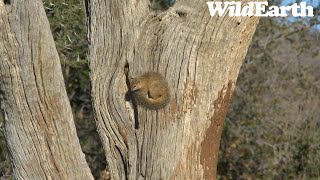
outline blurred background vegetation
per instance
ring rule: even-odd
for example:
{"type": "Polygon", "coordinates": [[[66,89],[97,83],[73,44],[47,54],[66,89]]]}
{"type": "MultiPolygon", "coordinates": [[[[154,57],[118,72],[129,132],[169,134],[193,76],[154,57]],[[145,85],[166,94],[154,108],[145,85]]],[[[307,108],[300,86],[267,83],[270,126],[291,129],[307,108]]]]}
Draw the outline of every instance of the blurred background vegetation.
{"type": "MultiPolygon", "coordinates": [[[[218,169],[218,179],[320,179],[320,32],[319,3],[317,3],[314,12],[316,16],[312,18],[262,18],[255,34],[244,63],[241,69],[233,98],[225,123],[220,149],[218,169]]],[[[73,111],[78,134],[82,147],[94,176],[98,179],[99,175],[107,166],[102,147],[96,129],[92,113],[90,93],[89,70],[87,60],[88,45],[86,31],[86,23],[84,3],[82,0],[44,0],[44,4],[50,23],[57,49],[59,53],[67,90],[73,111]]],[[[3,120],[0,116],[0,180],[13,179],[3,135],[3,120]]],[[[279,5],[284,2],[271,2],[279,5]]]]}

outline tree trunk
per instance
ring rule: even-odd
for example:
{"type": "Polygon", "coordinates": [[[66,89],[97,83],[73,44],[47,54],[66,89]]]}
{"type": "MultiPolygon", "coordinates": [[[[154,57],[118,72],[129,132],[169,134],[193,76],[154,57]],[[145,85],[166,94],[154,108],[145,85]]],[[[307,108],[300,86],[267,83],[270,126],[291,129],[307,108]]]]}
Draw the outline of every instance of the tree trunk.
{"type": "Polygon", "coordinates": [[[187,0],[179,1],[171,8],[164,12],[151,10],[148,6],[149,1],[115,0],[110,1],[98,0],[87,2],[90,51],[89,59],[90,63],[92,87],[92,98],[97,123],[100,136],[103,142],[112,177],[114,179],[215,179],[221,131],[241,64],[246,54],[258,21],[258,17],[230,17],[226,15],[222,17],[211,17],[205,1],[187,0]],[[171,91],[171,100],[168,106],[159,110],[147,110],[141,107],[136,108],[130,101],[125,101],[125,97],[128,90],[124,69],[127,61],[129,65],[130,75],[134,77],[148,71],[155,71],[164,75],[168,81],[171,91]]]}
{"type": "Polygon", "coordinates": [[[5,117],[4,126],[5,136],[12,164],[14,176],[18,179],[93,179],[92,175],[82,152],[76,132],[71,109],[66,92],[59,59],[54,43],[47,18],[41,0],[28,1],[30,0],[0,0],[0,72],[1,108],[5,117]]]}

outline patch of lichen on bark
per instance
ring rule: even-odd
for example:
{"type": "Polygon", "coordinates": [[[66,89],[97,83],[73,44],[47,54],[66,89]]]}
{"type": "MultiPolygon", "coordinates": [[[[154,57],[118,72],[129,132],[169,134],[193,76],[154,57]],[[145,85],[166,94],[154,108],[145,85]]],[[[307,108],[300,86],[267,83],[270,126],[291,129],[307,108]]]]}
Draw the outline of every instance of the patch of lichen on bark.
{"type": "Polygon", "coordinates": [[[214,102],[214,115],[210,118],[211,122],[210,126],[206,131],[205,137],[201,145],[201,149],[200,162],[203,168],[204,172],[204,179],[208,180],[212,180],[216,179],[216,175],[218,156],[219,149],[222,130],[223,125],[231,99],[232,95],[232,81],[229,81],[227,87],[224,86],[218,94],[218,98],[214,102]]]}

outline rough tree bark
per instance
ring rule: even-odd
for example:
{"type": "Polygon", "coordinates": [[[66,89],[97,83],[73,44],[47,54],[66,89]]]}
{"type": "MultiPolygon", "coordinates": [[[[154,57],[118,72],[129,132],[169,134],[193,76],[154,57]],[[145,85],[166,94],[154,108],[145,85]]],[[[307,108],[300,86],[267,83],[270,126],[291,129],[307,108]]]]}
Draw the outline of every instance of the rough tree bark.
{"type": "Polygon", "coordinates": [[[205,0],[188,0],[178,1],[174,7],[164,12],[156,12],[149,9],[147,0],[97,0],[87,2],[90,51],[89,59],[91,72],[93,106],[100,136],[103,142],[112,177],[114,179],[215,179],[219,145],[222,127],[240,67],[246,54],[258,21],[258,17],[230,17],[226,15],[222,17],[210,17],[205,0]],[[135,76],[148,71],[154,71],[162,73],[168,80],[171,90],[172,98],[170,104],[164,109],[153,111],[132,105],[125,97],[128,89],[124,72],[126,61],[129,65],[130,75],[135,76]]]}
{"type": "Polygon", "coordinates": [[[4,126],[5,136],[12,164],[15,179],[94,179],[82,153],[76,132],[71,109],[66,92],[59,59],[54,43],[47,18],[41,0],[0,0],[0,72],[1,108],[5,117],[4,126]]]}

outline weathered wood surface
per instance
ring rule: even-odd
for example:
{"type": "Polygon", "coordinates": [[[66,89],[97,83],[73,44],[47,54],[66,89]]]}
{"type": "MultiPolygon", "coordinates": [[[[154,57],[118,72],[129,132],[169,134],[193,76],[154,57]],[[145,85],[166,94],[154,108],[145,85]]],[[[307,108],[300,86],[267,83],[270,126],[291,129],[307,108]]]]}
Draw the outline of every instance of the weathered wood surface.
{"type": "Polygon", "coordinates": [[[258,22],[258,17],[210,17],[205,1],[189,0],[179,1],[166,12],[154,12],[148,6],[149,1],[139,0],[116,0],[110,1],[99,0],[88,2],[88,16],[90,51],[89,57],[91,72],[93,102],[99,133],[102,140],[113,179],[215,179],[217,160],[220,138],[224,120],[240,67],[245,56],[258,22]],[[168,80],[171,90],[172,98],[170,103],[166,108],[155,111],[148,110],[138,107],[138,113],[134,113],[134,109],[129,101],[125,101],[125,95],[128,89],[123,68],[128,60],[131,75],[136,76],[148,71],[155,71],[163,74],[168,80]]]}
{"type": "Polygon", "coordinates": [[[5,136],[13,168],[13,172],[16,179],[28,179],[32,180],[43,179],[93,179],[92,175],[82,152],[77,136],[69,101],[66,92],[59,59],[52,36],[47,18],[41,0],[36,0],[32,1],[26,0],[22,0],[6,1],[0,0],[0,72],[1,108],[3,112],[5,120],[4,125],[5,136]],[[4,4],[4,2],[9,3],[14,4],[4,4]]]}

